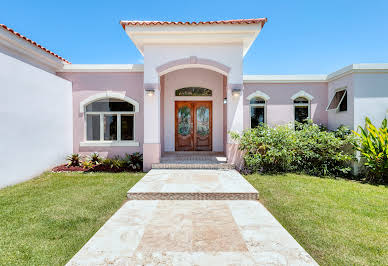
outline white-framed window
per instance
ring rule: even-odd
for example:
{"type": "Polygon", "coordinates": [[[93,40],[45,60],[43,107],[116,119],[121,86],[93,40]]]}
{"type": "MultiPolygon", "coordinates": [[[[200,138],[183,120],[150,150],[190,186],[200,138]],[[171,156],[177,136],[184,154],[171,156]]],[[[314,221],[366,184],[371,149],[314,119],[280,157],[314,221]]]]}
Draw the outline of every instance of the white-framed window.
{"type": "Polygon", "coordinates": [[[255,128],[261,124],[267,123],[266,122],[266,100],[260,97],[252,97],[250,100],[250,126],[251,128],[255,128]]]}
{"type": "Polygon", "coordinates": [[[308,119],[310,119],[310,100],[304,97],[298,97],[293,100],[294,106],[294,120],[301,123],[305,122],[308,119]]]}
{"type": "Polygon", "coordinates": [[[335,110],[338,112],[342,112],[347,111],[347,92],[346,88],[343,88],[336,90],[329,104],[326,109],[327,111],[330,110],[335,110]]]}
{"type": "Polygon", "coordinates": [[[104,98],[102,99],[98,99],[85,105],[84,107],[85,127],[85,141],[88,143],[102,144],[103,143],[118,143],[127,144],[135,142],[135,114],[138,108],[133,104],[122,99],[110,98],[104,98]]]}

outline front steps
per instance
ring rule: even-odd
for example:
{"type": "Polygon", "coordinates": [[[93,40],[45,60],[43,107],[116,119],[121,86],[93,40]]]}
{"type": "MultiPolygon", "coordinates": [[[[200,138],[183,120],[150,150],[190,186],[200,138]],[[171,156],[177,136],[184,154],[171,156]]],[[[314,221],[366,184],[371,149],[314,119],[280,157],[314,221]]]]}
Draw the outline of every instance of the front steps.
{"type": "Polygon", "coordinates": [[[145,175],[137,184],[128,191],[127,196],[128,200],[257,200],[259,195],[258,191],[251,185],[235,170],[227,170],[187,169],[153,169],[145,175]]]}
{"type": "Polygon", "coordinates": [[[160,163],[152,164],[152,169],[235,169],[234,165],[227,163],[227,160],[224,154],[219,152],[168,152],[164,153],[161,159],[160,163]]]}

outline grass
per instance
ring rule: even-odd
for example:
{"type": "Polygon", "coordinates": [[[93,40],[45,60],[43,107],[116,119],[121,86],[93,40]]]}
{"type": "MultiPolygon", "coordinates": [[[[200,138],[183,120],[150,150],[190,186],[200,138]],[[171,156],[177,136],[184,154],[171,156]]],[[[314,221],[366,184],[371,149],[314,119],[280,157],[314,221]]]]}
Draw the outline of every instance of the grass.
{"type": "Polygon", "coordinates": [[[0,265],[64,265],[112,215],[121,205],[126,198],[126,192],[145,174],[141,173],[90,173],[86,174],[80,173],[45,173],[38,178],[10,187],[0,190],[0,265]]]}
{"type": "Polygon", "coordinates": [[[247,175],[247,180],[260,192],[260,200],[279,221],[319,264],[324,265],[388,265],[388,186],[376,186],[345,180],[339,180],[313,177],[304,175],[287,174],[285,175],[247,175]]]}

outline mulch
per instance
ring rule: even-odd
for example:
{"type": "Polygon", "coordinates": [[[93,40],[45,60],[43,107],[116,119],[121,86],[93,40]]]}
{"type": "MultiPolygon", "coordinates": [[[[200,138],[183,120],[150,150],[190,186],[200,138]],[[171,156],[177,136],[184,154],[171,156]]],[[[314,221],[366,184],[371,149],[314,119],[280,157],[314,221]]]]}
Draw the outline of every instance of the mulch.
{"type": "Polygon", "coordinates": [[[111,173],[126,172],[136,172],[132,169],[126,168],[112,168],[109,166],[101,164],[93,166],[92,168],[84,168],[81,166],[69,166],[66,164],[62,164],[64,165],[57,166],[52,169],[52,172],[107,172],[111,173]]]}

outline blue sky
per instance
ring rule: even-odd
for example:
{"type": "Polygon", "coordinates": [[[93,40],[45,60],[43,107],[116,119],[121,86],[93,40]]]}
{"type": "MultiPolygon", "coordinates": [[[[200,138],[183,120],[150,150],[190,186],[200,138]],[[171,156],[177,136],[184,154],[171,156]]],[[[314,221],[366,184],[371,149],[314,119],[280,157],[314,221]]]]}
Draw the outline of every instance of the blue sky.
{"type": "Polygon", "coordinates": [[[388,0],[358,1],[333,0],[319,1],[315,0],[299,1],[260,1],[256,0],[210,1],[190,0],[170,1],[166,0],[158,1],[107,0],[103,1],[70,0],[62,1],[30,1],[2,0],[0,22],[23,34],[74,63],[104,64],[125,63],[142,63],[142,57],[119,24],[119,20],[149,20],[196,21],[268,17],[268,22],[245,57],[244,62],[244,74],[326,74],[353,63],[367,63],[388,62],[388,0]]]}

